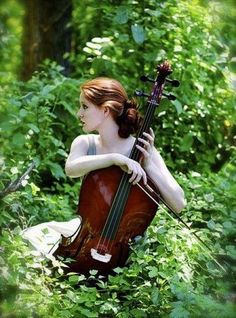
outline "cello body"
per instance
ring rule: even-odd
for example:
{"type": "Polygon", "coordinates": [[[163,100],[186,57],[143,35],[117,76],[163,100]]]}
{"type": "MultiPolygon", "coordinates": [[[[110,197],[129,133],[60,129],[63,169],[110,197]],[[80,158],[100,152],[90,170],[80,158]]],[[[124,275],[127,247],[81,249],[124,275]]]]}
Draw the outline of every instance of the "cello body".
{"type": "MultiPolygon", "coordinates": [[[[136,185],[132,186],[123,212],[118,231],[114,240],[104,243],[109,245],[109,252],[112,256],[109,262],[105,263],[94,259],[91,254],[91,249],[96,248],[101,238],[101,233],[107,218],[113,200],[121,179],[123,172],[118,166],[111,166],[111,167],[94,171],[85,176],[82,184],[78,206],[78,212],[82,219],[80,230],[72,242],[68,242],[68,238],[63,237],[59,246],[53,256],[59,255],[64,257],[74,259],[69,265],[68,271],[86,274],[92,269],[98,270],[98,273],[105,275],[109,274],[113,268],[120,266],[124,266],[129,254],[129,245],[131,240],[138,236],[143,234],[155,215],[157,207],[153,200],[136,185]]],[[[148,185],[154,188],[150,179],[148,179],[148,185]]]]}

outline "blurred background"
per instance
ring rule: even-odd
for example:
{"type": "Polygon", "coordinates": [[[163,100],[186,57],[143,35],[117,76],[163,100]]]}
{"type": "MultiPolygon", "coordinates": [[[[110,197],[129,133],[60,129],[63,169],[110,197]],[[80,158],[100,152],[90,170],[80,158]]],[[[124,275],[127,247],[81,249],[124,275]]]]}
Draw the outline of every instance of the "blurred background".
{"type": "MultiPolygon", "coordinates": [[[[235,195],[236,191],[235,150],[236,28],[236,6],[233,0],[222,1],[192,0],[146,0],[142,1],[128,0],[85,1],[75,0],[1,0],[0,9],[0,180],[2,243],[4,255],[0,260],[2,268],[2,307],[5,317],[48,317],[49,313],[58,317],[100,317],[98,313],[102,309],[101,317],[149,317],[155,315],[161,317],[234,317],[236,290],[234,282],[236,253],[235,246],[235,195]],[[81,289],[74,290],[73,279],[62,286],[60,282],[50,276],[49,269],[30,254],[20,237],[19,232],[25,227],[52,220],[69,220],[75,213],[81,181],[67,178],[64,171],[64,165],[72,140],[83,132],[75,115],[79,107],[79,87],[84,80],[100,76],[114,77],[122,83],[131,97],[136,89],[142,89],[149,94],[151,87],[139,81],[142,74],[156,77],[156,66],[165,60],[170,61],[174,73],[169,77],[182,81],[178,89],[165,88],[176,96],[176,101],[163,100],[157,110],[153,125],[156,137],[155,144],[164,158],[169,168],[184,188],[188,205],[181,215],[210,246],[216,258],[226,269],[226,274],[216,268],[209,255],[194,245],[190,238],[184,238],[181,231],[172,231],[176,226],[175,222],[162,214],[157,215],[147,234],[151,248],[144,241],[139,248],[141,253],[148,256],[143,264],[134,255],[129,269],[120,270],[117,281],[109,280],[106,293],[89,289],[81,277],[81,289]],[[14,190],[8,190],[11,183],[17,182],[33,161],[36,165],[28,177],[14,190]],[[127,296],[111,296],[114,285],[127,296]],[[139,290],[125,292],[124,281],[130,286],[140,286],[139,290]],[[161,253],[155,256],[156,246],[161,243],[167,244],[167,250],[160,248],[161,253]],[[60,306],[62,299],[61,290],[66,290],[66,308],[60,306]],[[160,228],[160,224],[166,224],[167,229],[160,228]],[[160,265],[161,256],[166,265],[160,265]],[[80,306],[74,306],[79,298],[80,306]]],[[[140,110],[144,115],[146,107],[145,100],[139,99],[140,110]]]]}

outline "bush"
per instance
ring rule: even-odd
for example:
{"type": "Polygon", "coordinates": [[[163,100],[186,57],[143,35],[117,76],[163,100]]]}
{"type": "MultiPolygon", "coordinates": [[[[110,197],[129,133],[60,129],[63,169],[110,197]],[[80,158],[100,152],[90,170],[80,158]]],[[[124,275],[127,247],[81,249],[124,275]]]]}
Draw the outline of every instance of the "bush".
{"type": "MultiPolygon", "coordinates": [[[[234,108],[235,100],[231,83],[229,82],[230,74],[228,70],[228,64],[231,58],[227,45],[221,41],[220,29],[215,21],[214,6],[202,8],[197,1],[189,2],[183,1],[150,1],[146,2],[120,1],[111,8],[109,3],[100,3],[90,0],[88,4],[79,5],[75,0],[74,17],[73,21],[78,54],[70,56],[72,61],[76,68],[75,76],[95,77],[101,75],[111,76],[121,81],[132,96],[135,88],[142,88],[149,93],[150,89],[140,83],[139,78],[143,73],[147,73],[154,78],[156,65],[166,59],[170,61],[174,72],[171,77],[181,81],[181,86],[173,91],[178,100],[171,102],[164,100],[156,113],[153,125],[156,135],[156,145],[162,152],[170,167],[174,170],[186,172],[190,169],[195,171],[210,170],[218,171],[230,156],[233,150],[233,137],[235,133],[235,115],[234,108]]],[[[145,111],[146,105],[141,107],[145,111]]]]}
{"type": "MultiPolygon", "coordinates": [[[[189,211],[182,216],[192,228],[190,232],[178,224],[161,207],[156,215],[145,236],[132,246],[132,253],[128,261],[127,267],[114,269],[116,276],[109,276],[107,282],[96,276],[96,271],[91,271],[89,279],[82,275],[76,275],[70,274],[66,280],[61,281],[62,268],[59,262],[53,263],[55,270],[35,252],[28,249],[18,234],[20,229],[16,228],[12,233],[8,230],[3,231],[1,264],[2,278],[1,282],[3,302],[2,309],[5,314],[14,314],[18,317],[46,317],[50,316],[55,317],[149,317],[153,316],[164,317],[221,317],[234,318],[235,306],[232,302],[234,293],[233,278],[235,274],[235,248],[232,241],[235,236],[235,214],[228,203],[233,201],[235,188],[235,167],[229,164],[218,176],[211,174],[205,176],[191,171],[188,176],[178,175],[182,184],[188,184],[187,195],[189,211]],[[191,233],[196,232],[212,251],[201,245],[191,233]],[[216,263],[214,259],[224,267],[226,272],[216,263]]],[[[57,208],[47,196],[44,205],[55,220],[57,213],[57,208]]],[[[6,199],[11,201],[17,194],[12,194],[6,199]]],[[[45,197],[39,190],[38,199],[45,197]]],[[[57,204],[62,204],[59,197],[57,204]]],[[[44,214],[41,219],[46,219],[44,214]]]]}

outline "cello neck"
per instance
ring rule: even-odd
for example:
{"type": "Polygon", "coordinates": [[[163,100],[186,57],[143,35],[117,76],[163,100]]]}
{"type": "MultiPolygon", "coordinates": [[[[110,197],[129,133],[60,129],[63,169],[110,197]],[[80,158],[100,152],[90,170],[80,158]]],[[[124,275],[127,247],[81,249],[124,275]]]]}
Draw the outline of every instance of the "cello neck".
{"type": "Polygon", "coordinates": [[[138,141],[138,138],[143,138],[143,132],[149,132],[149,128],[151,127],[152,119],[153,121],[154,114],[156,107],[157,104],[152,102],[148,101],[148,109],[143,120],[143,122],[137,134],[135,142],[131,151],[130,158],[136,161],[139,161],[140,159],[141,154],[139,150],[136,147],[136,145],[142,145],[142,143],[138,141]]]}

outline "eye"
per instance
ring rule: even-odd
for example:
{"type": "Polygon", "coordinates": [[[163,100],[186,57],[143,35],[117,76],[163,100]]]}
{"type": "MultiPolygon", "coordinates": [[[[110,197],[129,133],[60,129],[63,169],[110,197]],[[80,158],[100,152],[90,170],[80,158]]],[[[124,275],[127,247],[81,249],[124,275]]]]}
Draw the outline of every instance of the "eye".
{"type": "Polygon", "coordinates": [[[84,104],[82,104],[82,108],[85,110],[88,109],[88,106],[84,104]]]}

